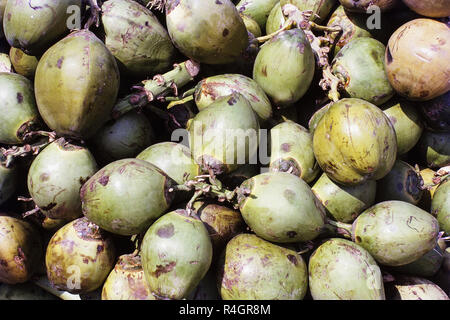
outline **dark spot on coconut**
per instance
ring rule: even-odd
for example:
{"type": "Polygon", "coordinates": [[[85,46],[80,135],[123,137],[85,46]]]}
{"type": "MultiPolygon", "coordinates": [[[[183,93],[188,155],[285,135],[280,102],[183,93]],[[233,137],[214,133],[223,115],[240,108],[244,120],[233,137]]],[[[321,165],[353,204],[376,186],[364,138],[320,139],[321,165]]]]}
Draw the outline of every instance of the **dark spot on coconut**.
{"type": "Polygon", "coordinates": [[[40,181],[43,182],[48,181],[49,179],[49,174],[45,173],[42,173],[39,178],[40,181]]]}
{"type": "Polygon", "coordinates": [[[222,35],[224,36],[222,37],[226,37],[229,33],[229,31],[226,27],[223,31],[222,35]]]}
{"type": "Polygon", "coordinates": [[[286,189],[283,193],[284,196],[289,202],[293,202],[296,194],[295,193],[295,192],[289,189],[286,189]]]}
{"type": "Polygon", "coordinates": [[[305,49],[305,44],[302,42],[301,42],[297,44],[297,48],[298,48],[300,53],[303,54],[305,49]]]}
{"type": "Polygon", "coordinates": [[[389,117],[390,121],[393,125],[397,123],[397,119],[394,117],[389,117]]]}
{"type": "Polygon", "coordinates": [[[101,253],[104,249],[104,246],[102,245],[98,245],[97,248],[97,253],[101,253]]]}
{"type": "Polygon", "coordinates": [[[166,15],[169,15],[172,11],[173,10],[179,5],[180,1],[181,0],[172,0],[174,1],[170,1],[166,2],[166,15]]]}
{"type": "Polygon", "coordinates": [[[175,263],[174,261],[164,265],[157,265],[156,270],[151,274],[157,278],[162,274],[167,273],[173,270],[176,265],[176,261],[175,263]]]}
{"type": "Polygon", "coordinates": [[[289,152],[291,148],[291,145],[288,143],[283,143],[281,146],[281,150],[285,152],[289,152]]]}
{"type": "Polygon", "coordinates": [[[98,181],[101,185],[106,186],[109,182],[109,176],[102,176],[98,181]]]}
{"type": "Polygon", "coordinates": [[[46,206],[41,207],[42,210],[47,211],[48,211],[57,206],[57,203],[51,202],[53,203],[51,203],[46,206]]]}
{"type": "Polygon", "coordinates": [[[270,179],[269,175],[268,177],[267,175],[265,178],[264,176],[262,183],[261,181],[261,185],[265,185],[269,183],[270,179]]]}
{"type": "Polygon", "coordinates": [[[89,189],[91,193],[92,192],[95,190],[95,186],[96,184],[94,179],[92,179],[89,185],[89,189]]]}
{"type": "Polygon", "coordinates": [[[23,101],[23,97],[22,93],[18,92],[17,93],[17,100],[20,105],[23,101]]]}
{"type": "Polygon", "coordinates": [[[425,90],[420,92],[420,97],[423,98],[427,97],[429,95],[429,91],[425,90]]]}
{"type": "Polygon", "coordinates": [[[219,5],[220,5],[224,4],[219,0],[216,0],[215,3],[219,5]]]}
{"type": "Polygon", "coordinates": [[[161,238],[169,238],[173,236],[174,234],[174,227],[172,223],[165,225],[161,227],[157,230],[157,235],[161,238]]]}
{"type": "Polygon", "coordinates": [[[84,257],[86,258],[83,258],[83,263],[88,264],[89,262],[88,258],[84,257]]]}
{"type": "Polygon", "coordinates": [[[270,263],[270,259],[268,255],[265,255],[264,257],[260,259],[262,264],[264,267],[269,265],[270,263]]]}
{"type": "Polygon", "coordinates": [[[232,96],[228,99],[227,103],[231,106],[234,105],[237,101],[235,97],[233,96],[232,96]]]}
{"type": "Polygon", "coordinates": [[[84,199],[86,195],[86,185],[83,185],[83,186],[80,191],[80,195],[81,199],[84,199]]]}
{"type": "Polygon", "coordinates": [[[24,253],[22,249],[22,248],[19,247],[18,250],[18,255],[14,256],[14,260],[17,265],[16,267],[19,267],[22,271],[24,268],[24,263],[26,260],[25,254],[24,253]]]}
{"type": "Polygon", "coordinates": [[[119,168],[119,174],[123,174],[125,172],[127,164],[126,166],[126,164],[124,165],[119,168]]]}
{"type": "Polygon", "coordinates": [[[376,51],[372,50],[370,53],[370,54],[374,60],[379,60],[379,57],[376,51]]]}
{"type": "Polygon", "coordinates": [[[431,50],[436,52],[440,50],[442,48],[440,46],[436,45],[430,45],[430,48],[431,50]]]}
{"type": "Polygon", "coordinates": [[[64,59],[64,57],[60,57],[57,62],[57,68],[61,69],[62,64],[64,59]]]}
{"type": "Polygon", "coordinates": [[[184,32],[186,27],[187,26],[183,23],[179,23],[177,26],[177,30],[181,32],[184,32]]]}
{"type": "Polygon", "coordinates": [[[355,237],[355,242],[358,243],[362,242],[362,239],[358,236],[355,237]]]}
{"type": "Polygon", "coordinates": [[[406,187],[408,194],[410,194],[415,200],[419,200],[420,199],[422,194],[422,190],[420,189],[421,179],[419,175],[414,171],[409,169],[406,181],[406,187]]]}
{"type": "Polygon", "coordinates": [[[289,238],[294,238],[297,234],[297,232],[293,231],[289,231],[286,233],[289,238]]]}
{"type": "Polygon", "coordinates": [[[267,65],[265,65],[262,69],[262,73],[266,78],[267,76],[267,65]]]}
{"type": "Polygon", "coordinates": [[[8,21],[10,21],[12,16],[11,17],[11,13],[8,13],[7,18],[8,21]]]}
{"type": "Polygon", "coordinates": [[[393,59],[391,52],[389,47],[387,47],[386,56],[387,60],[387,64],[388,64],[392,63],[393,59]]]}
{"type": "Polygon", "coordinates": [[[288,255],[287,256],[288,260],[296,266],[297,266],[298,262],[296,257],[294,255],[290,254],[288,255]]]}

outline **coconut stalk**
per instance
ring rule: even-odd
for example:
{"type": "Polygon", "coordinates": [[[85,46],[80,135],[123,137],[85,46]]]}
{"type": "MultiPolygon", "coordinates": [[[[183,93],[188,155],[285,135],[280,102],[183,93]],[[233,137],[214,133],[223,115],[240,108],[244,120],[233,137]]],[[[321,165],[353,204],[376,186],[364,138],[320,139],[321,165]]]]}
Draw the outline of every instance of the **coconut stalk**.
{"type": "Polygon", "coordinates": [[[114,107],[112,113],[113,119],[116,119],[128,112],[135,109],[140,109],[146,106],[151,102],[155,100],[164,101],[166,95],[173,92],[175,96],[178,96],[178,89],[184,86],[193,80],[198,74],[200,70],[200,64],[192,60],[188,60],[182,63],[174,65],[174,69],[164,74],[155,76],[150,80],[146,80],[142,81],[143,86],[132,87],[138,91],[138,92],[129,95],[118,101],[114,107]]]}

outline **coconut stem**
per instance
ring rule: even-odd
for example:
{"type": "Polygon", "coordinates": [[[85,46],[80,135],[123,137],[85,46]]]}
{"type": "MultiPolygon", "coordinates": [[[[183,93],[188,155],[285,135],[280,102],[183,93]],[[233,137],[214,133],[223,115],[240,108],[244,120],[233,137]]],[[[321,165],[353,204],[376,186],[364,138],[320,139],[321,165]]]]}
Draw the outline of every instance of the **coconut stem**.
{"type": "Polygon", "coordinates": [[[310,27],[315,30],[323,32],[335,33],[342,32],[342,29],[339,27],[332,27],[322,26],[317,24],[313,22],[310,22],[310,27]]]}
{"type": "Polygon", "coordinates": [[[165,95],[172,91],[178,97],[178,89],[184,86],[191,81],[197,76],[200,70],[200,65],[192,60],[188,60],[180,64],[175,65],[174,69],[162,75],[157,75],[151,80],[146,80],[142,82],[144,86],[138,86],[133,88],[140,90],[138,93],[129,95],[119,101],[114,107],[112,112],[112,116],[115,120],[130,111],[137,108],[141,108],[145,106],[150,102],[156,100],[164,100],[165,95]]]}
{"type": "Polygon", "coordinates": [[[174,96],[172,97],[168,96],[164,97],[165,101],[178,101],[182,99],[187,98],[189,96],[193,96],[195,94],[196,88],[197,87],[194,87],[184,92],[181,96],[182,97],[174,96]]]}
{"type": "Polygon", "coordinates": [[[135,249],[131,255],[134,257],[140,255],[141,249],[142,244],[143,240],[145,234],[140,233],[140,234],[133,235],[130,240],[134,243],[135,249]]]}
{"type": "MultiPolygon", "coordinates": [[[[447,166],[440,169],[435,173],[435,177],[432,179],[432,183],[428,184],[423,184],[422,182],[421,189],[424,190],[430,190],[435,187],[440,185],[443,182],[449,178],[450,178],[450,166],[447,166]]],[[[416,168],[416,173],[418,169],[419,168],[416,168]]],[[[420,175],[420,170],[419,173],[420,175]]]]}
{"type": "Polygon", "coordinates": [[[50,133],[44,141],[42,140],[33,144],[28,144],[21,146],[12,146],[10,149],[0,148],[0,151],[2,155],[3,163],[5,167],[10,168],[13,164],[16,159],[20,157],[24,157],[32,155],[37,155],[40,151],[51,143],[56,139],[56,136],[50,133]]]}
{"type": "Polygon", "coordinates": [[[321,80],[319,84],[322,88],[323,90],[328,91],[328,96],[331,101],[336,102],[340,99],[339,88],[341,87],[345,84],[345,80],[341,78],[336,76],[332,73],[331,68],[330,66],[326,66],[323,70],[323,79],[321,80]]]}
{"type": "MultiPolygon", "coordinates": [[[[328,54],[330,50],[328,46],[329,42],[327,37],[317,37],[311,30],[312,28],[317,29],[329,29],[329,28],[320,26],[310,21],[310,19],[313,13],[312,11],[301,11],[295,6],[288,4],[282,7],[283,13],[287,18],[287,23],[289,22],[303,30],[309,41],[312,49],[316,57],[316,61],[320,69],[326,67],[329,63],[329,59],[328,54]]],[[[336,28],[331,30],[336,31],[336,28]]]]}
{"type": "Polygon", "coordinates": [[[256,39],[258,43],[263,43],[268,41],[280,33],[290,29],[295,26],[295,22],[291,20],[287,20],[284,24],[282,28],[268,35],[257,37],[256,39]]]}
{"type": "Polygon", "coordinates": [[[84,27],[84,29],[89,29],[95,22],[95,26],[98,28],[100,24],[100,17],[101,9],[98,3],[101,0],[87,0],[89,5],[90,10],[90,14],[88,19],[84,27]]]}
{"type": "Polygon", "coordinates": [[[189,215],[192,216],[194,212],[193,207],[194,204],[197,199],[203,195],[203,190],[197,190],[194,194],[193,196],[187,204],[186,206],[186,210],[189,215]]]}
{"type": "Polygon", "coordinates": [[[313,250],[315,245],[313,241],[308,241],[304,243],[303,242],[301,250],[297,252],[300,255],[304,254],[313,250]]]}
{"type": "Polygon", "coordinates": [[[185,182],[184,184],[175,186],[169,189],[169,192],[184,191],[195,191],[193,196],[187,204],[186,209],[191,215],[194,202],[201,196],[207,196],[215,199],[220,202],[230,202],[235,208],[237,205],[236,196],[238,195],[239,187],[234,190],[229,190],[224,187],[221,181],[211,174],[197,176],[191,180],[185,182]]]}
{"type": "Polygon", "coordinates": [[[325,226],[331,231],[345,237],[346,238],[351,239],[352,237],[352,226],[353,225],[327,219],[326,225],[325,226]]]}
{"type": "Polygon", "coordinates": [[[305,32],[310,42],[311,46],[312,49],[316,57],[316,62],[319,68],[323,69],[328,67],[329,65],[329,55],[330,49],[328,46],[329,43],[327,38],[323,37],[316,37],[310,30],[306,30],[305,32]]]}
{"type": "Polygon", "coordinates": [[[314,30],[331,33],[338,32],[342,32],[342,28],[336,27],[332,28],[324,26],[321,26],[311,21],[312,11],[301,11],[293,5],[287,4],[282,9],[283,14],[287,17],[288,20],[294,21],[295,24],[304,31],[311,45],[311,47],[316,57],[316,61],[323,74],[323,78],[320,82],[320,86],[326,91],[329,91],[328,96],[334,103],[340,99],[339,90],[346,82],[346,80],[335,76],[331,70],[329,58],[330,46],[330,41],[328,37],[318,37],[311,31],[314,30]]]}
{"type": "Polygon", "coordinates": [[[450,172],[450,166],[445,166],[447,167],[443,167],[439,169],[436,173],[437,176],[441,177],[441,180],[443,180],[447,177],[449,176],[450,172]]]}
{"type": "Polygon", "coordinates": [[[180,100],[170,102],[168,106],[167,105],[167,109],[169,109],[177,105],[185,104],[186,103],[194,100],[194,98],[193,94],[182,99],[178,99],[180,100]]]}
{"type": "Polygon", "coordinates": [[[195,88],[192,88],[188,90],[183,93],[182,98],[184,98],[188,96],[194,95],[197,89],[197,87],[193,87],[195,88]]]}
{"type": "Polygon", "coordinates": [[[36,205],[35,204],[35,208],[24,213],[22,215],[23,218],[26,218],[30,216],[35,215],[40,212],[41,208],[36,205]]]}
{"type": "Polygon", "coordinates": [[[155,9],[161,11],[165,8],[166,2],[166,0],[152,0],[148,2],[147,7],[150,9],[155,9]]]}

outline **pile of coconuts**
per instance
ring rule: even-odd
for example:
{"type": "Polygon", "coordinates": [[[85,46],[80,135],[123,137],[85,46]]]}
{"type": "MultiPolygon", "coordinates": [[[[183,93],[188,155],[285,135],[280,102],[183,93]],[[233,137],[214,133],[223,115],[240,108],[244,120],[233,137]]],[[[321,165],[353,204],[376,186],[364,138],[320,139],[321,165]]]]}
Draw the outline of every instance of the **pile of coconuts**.
{"type": "Polygon", "coordinates": [[[238,0],[44,0],[28,1],[0,0],[0,299],[131,300],[449,300],[450,290],[450,183],[450,0],[238,0]]]}

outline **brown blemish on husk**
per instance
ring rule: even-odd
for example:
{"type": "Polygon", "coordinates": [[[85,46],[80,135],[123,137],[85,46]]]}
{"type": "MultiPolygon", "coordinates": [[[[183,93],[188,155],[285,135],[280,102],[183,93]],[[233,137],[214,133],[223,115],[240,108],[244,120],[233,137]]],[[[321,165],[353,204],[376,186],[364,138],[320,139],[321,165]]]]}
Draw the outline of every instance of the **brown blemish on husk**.
{"type": "Polygon", "coordinates": [[[266,78],[267,76],[267,65],[265,65],[262,69],[262,73],[266,78]]]}
{"type": "Polygon", "coordinates": [[[157,230],[157,235],[161,238],[171,238],[174,234],[174,227],[172,223],[170,223],[161,227],[157,230]]]}
{"type": "Polygon", "coordinates": [[[288,255],[287,256],[288,260],[296,266],[298,265],[298,261],[296,257],[294,255],[290,254],[288,255]]]}
{"type": "Polygon", "coordinates": [[[109,182],[109,176],[102,176],[98,181],[102,186],[106,186],[109,182]]]}
{"type": "Polygon", "coordinates": [[[156,269],[153,273],[152,271],[152,275],[158,278],[163,274],[170,272],[175,268],[176,264],[177,263],[173,261],[169,263],[164,265],[158,265],[157,264],[156,269]]]}
{"type": "Polygon", "coordinates": [[[22,93],[18,92],[17,93],[17,100],[20,105],[23,101],[23,97],[22,93]]]}
{"type": "Polygon", "coordinates": [[[283,143],[281,146],[281,150],[284,152],[289,152],[291,148],[291,145],[288,143],[283,143]]]}
{"type": "Polygon", "coordinates": [[[143,270],[142,265],[141,256],[139,255],[127,254],[119,257],[118,261],[115,268],[118,269],[126,271],[138,271],[138,272],[143,270]]]}
{"type": "Polygon", "coordinates": [[[295,238],[297,234],[297,232],[293,231],[289,231],[285,234],[290,238],[295,238]]]}
{"type": "Polygon", "coordinates": [[[166,15],[168,15],[179,5],[180,1],[181,0],[167,0],[166,3],[166,15]]]}
{"type": "Polygon", "coordinates": [[[63,61],[64,61],[64,57],[60,57],[57,62],[57,68],[60,69],[61,69],[63,61]]]}
{"type": "Polygon", "coordinates": [[[199,162],[197,162],[201,164],[201,169],[207,172],[211,169],[212,171],[215,175],[219,175],[226,172],[227,168],[226,165],[212,157],[208,155],[204,155],[200,157],[199,158],[199,162]]]}
{"type": "Polygon", "coordinates": [[[79,237],[84,240],[97,240],[102,239],[102,232],[100,228],[98,226],[91,222],[85,217],[77,219],[73,224],[73,227],[79,237]]]}

